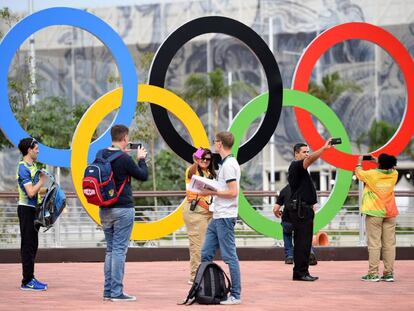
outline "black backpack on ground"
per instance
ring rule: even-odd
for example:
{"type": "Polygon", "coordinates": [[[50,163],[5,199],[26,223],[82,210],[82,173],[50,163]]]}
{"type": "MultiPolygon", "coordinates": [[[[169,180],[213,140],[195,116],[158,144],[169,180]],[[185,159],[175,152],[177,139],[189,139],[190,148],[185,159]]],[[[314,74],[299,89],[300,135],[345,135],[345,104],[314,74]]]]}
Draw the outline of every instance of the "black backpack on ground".
{"type": "Polygon", "coordinates": [[[186,299],[182,304],[186,304],[190,301],[190,305],[196,302],[200,304],[220,304],[220,301],[226,300],[229,292],[230,292],[231,284],[230,280],[222,268],[213,262],[202,262],[197,270],[195,279],[186,299]]]}

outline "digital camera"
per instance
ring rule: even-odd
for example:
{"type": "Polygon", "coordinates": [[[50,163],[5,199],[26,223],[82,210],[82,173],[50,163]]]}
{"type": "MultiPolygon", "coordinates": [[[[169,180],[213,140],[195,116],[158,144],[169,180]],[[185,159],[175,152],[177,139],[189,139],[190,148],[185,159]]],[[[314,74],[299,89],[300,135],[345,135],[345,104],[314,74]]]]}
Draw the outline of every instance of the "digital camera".
{"type": "Polygon", "coordinates": [[[142,148],[142,144],[140,143],[129,143],[128,145],[128,149],[135,149],[142,148]]]}
{"type": "Polygon", "coordinates": [[[342,144],[342,139],[340,138],[332,138],[330,142],[331,146],[332,145],[342,144]]]}

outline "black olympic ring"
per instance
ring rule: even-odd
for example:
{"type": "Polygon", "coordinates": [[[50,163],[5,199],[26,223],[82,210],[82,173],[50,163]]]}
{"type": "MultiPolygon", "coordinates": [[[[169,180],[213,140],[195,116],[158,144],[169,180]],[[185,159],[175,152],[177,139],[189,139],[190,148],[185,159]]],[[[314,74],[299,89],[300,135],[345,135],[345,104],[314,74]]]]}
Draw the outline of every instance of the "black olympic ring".
{"type": "MultiPolygon", "coordinates": [[[[228,35],[238,39],[249,47],[259,60],[263,67],[267,79],[269,96],[268,105],[265,115],[258,129],[253,136],[240,147],[237,158],[240,164],[247,162],[262,150],[268,142],[276,129],[281,114],[283,99],[283,90],[282,79],[276,59],[266,43],[253,29],[238,21],[226,17],[216,16],[209,16],[195,19],[183,25],[170,34],[159,48],[153,60],[149,73],[149,84],[161,87],[164,87],[165,79],[168,68],[176,52],[188,41],[197,36],[208,33],[219,33],[228,35]]],[[[166,109],[156,105],[151,105],[151,109],[155,124],[164,140],[175,153],[185,160],[191,163],[193,162],[192,155],[196,148],[185,141],[177,132],[173,126],[169,117],[166,109]]]]}

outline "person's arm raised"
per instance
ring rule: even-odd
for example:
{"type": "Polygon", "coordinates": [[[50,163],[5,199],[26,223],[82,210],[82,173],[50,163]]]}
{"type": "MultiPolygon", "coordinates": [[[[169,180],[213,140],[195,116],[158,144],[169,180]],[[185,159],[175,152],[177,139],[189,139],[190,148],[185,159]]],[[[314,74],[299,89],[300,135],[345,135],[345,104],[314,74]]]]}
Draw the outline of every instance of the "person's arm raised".
{"type": "Polygon", "coordinates": [[[323,152],[331,147],[332,147],[330,143],[330,142],[332,138],[329,138],[322,147],[308,156],[308,157],[304,159],[303,164],[304,169],[306,169],[320,157],[323,152]]]}

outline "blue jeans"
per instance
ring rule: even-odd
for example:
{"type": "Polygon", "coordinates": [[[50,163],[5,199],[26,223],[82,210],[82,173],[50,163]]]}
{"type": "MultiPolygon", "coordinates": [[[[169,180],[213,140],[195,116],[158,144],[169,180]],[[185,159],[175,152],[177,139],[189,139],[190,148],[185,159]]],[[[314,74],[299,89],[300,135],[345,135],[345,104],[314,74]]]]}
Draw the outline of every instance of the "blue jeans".
{"type": "MultiPolygon", "coordinates": [[[[285,259],[289,258],[293,260],[293,224],[289,222],[282,221],[283,235],[284,247],[285,259]]],[[[311,254],[315,254],[313,246],[311,248],[311,254]]]]}
{"type": "Polygon", "coordinates": [[[283,235],[284,247],[285,259],[293,259],[293,226],[291,223],[282,221],[283,235]]]}
{"type": "Polygon", "coordinates": [[[237,218],[221,218],[219,219],[212,219],[208,226],[203,247],[201,253],[201,261],[204,262],[213,260],[215,253],[218,248],[220,249],[221,256],[224,262],[229,265],[230,275],[232,284],[231,295],[237,299],[240,299],[241,289],[241,283],[239,262],[237,254],[234,233],[234,228],[237,218]]]}
{"type": "Polygon", "coordinates": [[[100,208],[100,217],[107,245],[104,268],[105,283],[104,284],[104,297],[116,297],[123,294],[123,282],[125,262],[127,252],[134,221],[134,208],[100,208]]]}

